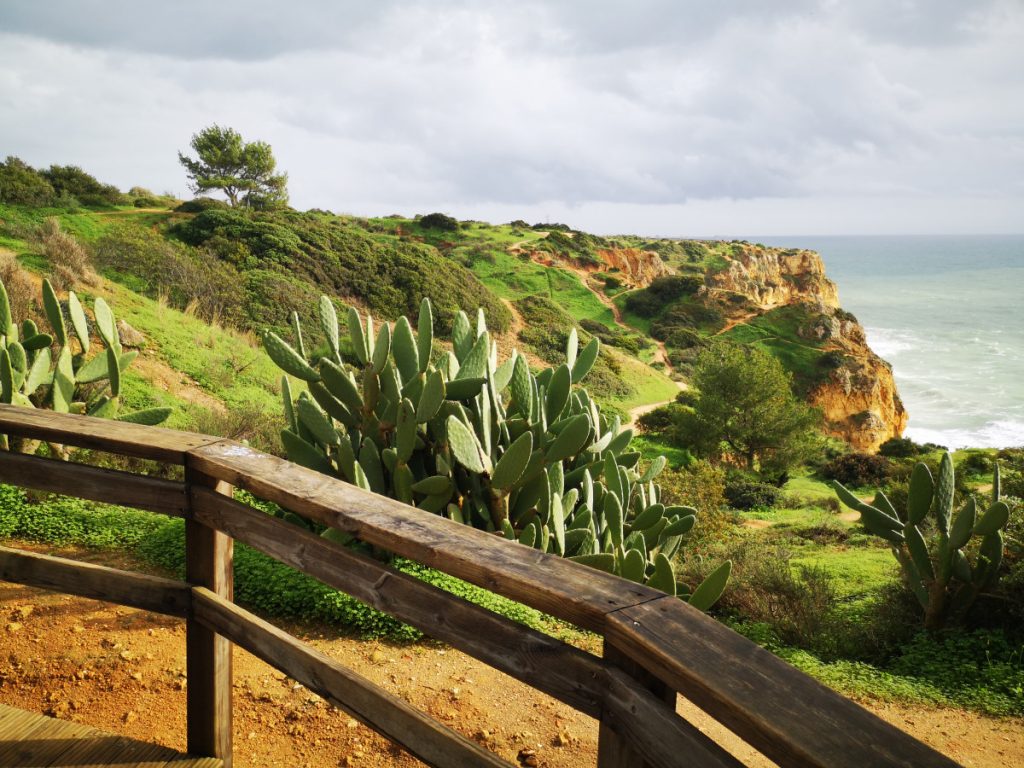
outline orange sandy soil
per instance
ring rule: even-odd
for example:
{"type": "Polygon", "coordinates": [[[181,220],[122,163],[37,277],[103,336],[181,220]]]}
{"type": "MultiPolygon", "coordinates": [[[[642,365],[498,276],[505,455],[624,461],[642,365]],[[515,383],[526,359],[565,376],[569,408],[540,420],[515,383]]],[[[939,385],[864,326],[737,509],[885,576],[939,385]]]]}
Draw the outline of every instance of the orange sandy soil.
{"type": "MultiPolygon", "coordinates": [[[[0,702],[184,750],[185,694],[184,621],[122,607],[0,582],[0,702]]],[[[524,749],[535,752],[526,765],[557,766],[594,766],[596,758],[597,726],[594,721],[471,658],[431,640],[403,646],[336,636],[326,629],[278,625],[458,731],[492,749],[513,764],[523,764],[524,749]]],[[[234,655],[234,738],[236,767],[412,766],[418,761],[263,662],[236,647],[234,655]]],[[[896,705],[865,702],[872,711],[969,767],[1024,765],[1024,720],[992,719],[956,710],[913,709],[896,705]]],[[[681,699],[679,710],[751,766],[773,765],[681,699]]],[[[133,564],[110,552],[58,551],[22,544],[16,546],[126,568],[133,564]]]]}

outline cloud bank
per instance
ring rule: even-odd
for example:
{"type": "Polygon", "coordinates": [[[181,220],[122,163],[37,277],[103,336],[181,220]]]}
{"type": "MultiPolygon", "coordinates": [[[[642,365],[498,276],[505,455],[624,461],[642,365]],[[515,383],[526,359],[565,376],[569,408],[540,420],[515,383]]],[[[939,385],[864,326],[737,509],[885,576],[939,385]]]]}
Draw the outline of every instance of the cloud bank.
{"type": "Polygon", "coordinates": [[[161,3],[4,0],[0,19],[0,154],[15,154],[36,165],[73,162],[114,183],[186,194],[185,179],[175,157],[196,130],[215,121],[271,143],[290,180],[293,205],[359,213],[448,211],[461,217],[551,219],[603,232],[634,231],[666,235],[1022,231],[1024,207],[1024,4],[1011,0],[964,3],[953,0],[739,2],[724,4],[670,0],[619,2],[300,2],[193,2],[161,3]]]}

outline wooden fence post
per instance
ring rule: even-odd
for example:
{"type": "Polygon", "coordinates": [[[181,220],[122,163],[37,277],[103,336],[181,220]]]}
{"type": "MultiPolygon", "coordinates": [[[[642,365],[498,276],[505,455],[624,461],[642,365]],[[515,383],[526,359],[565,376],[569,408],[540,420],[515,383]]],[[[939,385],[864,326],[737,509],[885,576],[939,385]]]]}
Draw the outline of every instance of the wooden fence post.
{"type": "MultiPolygon", "coordinates": [[[[189,618],[186,625],[187,681],[187,749],[190,754],[221,759],[225,768],[232,768],[232,649],[230,641],[189,618]]],[[[233,539],[188,517],[186,521],[186,579],[192,586],[201,586],[228,600],[233,600],[233,539]]],[[[193,486],[204,486],[230,497],[233,486],[208,477],[186,467],[186,483],[189,489],[193,486]]]]}
{"type": "MultiPolygon", "coordinates": [[[[602,715],[599,733],[597,768],[643,768],[648,765],[641,756],[622,738],[611,728],[602,715]]],[[[644,687],[650,690],[656,698],[665,701],[667,708],[675,711],[677,692],[655,677],[634,661],[628,655],[611,644],[607,636],[604,640],[603,659],[635,679],[644,687]]]]}

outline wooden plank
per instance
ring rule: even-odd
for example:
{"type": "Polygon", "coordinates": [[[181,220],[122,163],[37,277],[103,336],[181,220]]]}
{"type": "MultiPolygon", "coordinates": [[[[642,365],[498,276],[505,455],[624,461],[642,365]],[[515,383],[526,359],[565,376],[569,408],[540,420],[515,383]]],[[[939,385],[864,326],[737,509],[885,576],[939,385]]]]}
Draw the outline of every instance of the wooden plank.
{"type": "Polygon", "coordinates": [[[0,765],[10,768],[24,768],[49,765],[63,753],[67,752],[80,732],[80,726],[66,721],[56,720],[36,715],[31,728],[26,728],[18,740],[5,740],[0,746],[0,765]]]}
{"type": "MultiPolygon", "coordinates": [[[[230,642],[190,615],[186,625],[187,709],[187,749],[192,754],[223,759],[225,768],[232,768],[232,655],[230,642]]],[[[189,517],[186,521],[186,579],[191,585],[203,587],[229,602],[233,597],[233,540],[228,536],[189,517]]],[[[230,496],[232,489],[228,484],[205,476],[186,465],[186,484],[190,487],[199,486],[209,488],[213,493],[230,496]]]]}
{"type": "Polygon", "coordinates": [[[389,567],[379,561],[330,542],[303,529],[200,487],[191,489],[191,513],[199,521],[216,528],[290,566],[424,631],[431,637],[443,641],[595,718],[600,715],[604,690],[597,679],[603,675],[602,665],[596,657],[389,567]]]}
{"type": "Polygon", "coordinates": [[[62,414],[47,410],[0,404],[0,433],[133,456],[184,465],[186,453],[198,447],[219,442],[221,438],[80,415],[62,414]]]}
{"type": "Polygon", "coordinates": [[[170,579],[129,572],[103,566],[18,550],[0,546],[0,580],[16,583],[129,606],[172,616],[184,617],[188,615],[191,595],[188,584],[170,579]]]}
{"type": "Polygon", "coordinates": [[[600,718],[597,768],[637,768],[676,765],[682,762],[699,765],[741,766],[739,762],[696,728],[678,716],[675,711],[677,693],[607,641],[604,645],[604,659],[617,674],[609,676],[609,687],[606,698],[607,707],[600,718]],[[670,743],[661,737],[666,728],[678,728],[685,723],[688,739],[670,743]],[[651,701],[652,705],[640,716],[633,703],[639,697],[651,701]]]}
{"type": "Polygon", "coordinates": [[[607,637],[613,644],[780,765],[831,768],[874,766],[938,767],[949,768],[958,764],[817,682],[711,618],[668,595],[658,600],[610,614],[607,637]]]}
{"type": "Polygon", "coordinates": [[[701,765],[730,765],[728,756],[699,732],[663,706],[637,684],[596,657],[391,568],[374,559],[332,543],[309,532],[206,489],[191,488],[191,507],[194,518],[283,562],[408,623],[507,674],[591,716],[607,720],[607,725],[629,742],[645,743],[661,757],[699,753],[701,765]]]}
{"type": "Polygon", "coordinates": [[[336,479],[234,443],[224,442],[192,450],[189,465],[309,518],[350,533],[367,542],[438,569],[591,630],[603,632],[605,613],[662,596],[661,592],[543,552],[507,541],[502,537],[459,524],[341,482],[336,479]]]}
{"type": "Polygon", "coordinates": [[[164,746],[107,734],[82,724],[52,718],[0,704],[0,765],[11,768],[41,768],[45,766],[74,766],[78,768],[105,768],[116,765],[150,768],[219,768],[221,761],[205,758],[195,758],[180,754],[164,746]]]}
{"type": "Polygon", "coordinates": [[[205,589],[196,587],[193,591],[194,613],[198,621],[228,638],[352,715],[385,737],[403,746],[412,754],[430,766],[473,766],[508,767],[507,763],[492,753],[418,711],[405,702],[321,653],[306,646],[292,636],[205,589]]]}
{"type": "Polygon", "coordinates": [[[65,461],[0,451],[0,481],[38,490],[57,493],[175,516],[184,516],[187,503],[184,483],[65,461]]]}

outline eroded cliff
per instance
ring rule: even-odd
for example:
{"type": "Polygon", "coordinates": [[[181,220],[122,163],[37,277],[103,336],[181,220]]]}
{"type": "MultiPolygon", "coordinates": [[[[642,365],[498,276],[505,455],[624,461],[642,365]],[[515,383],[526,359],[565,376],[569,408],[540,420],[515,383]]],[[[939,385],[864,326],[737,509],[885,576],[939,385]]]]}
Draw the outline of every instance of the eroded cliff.
{"type": "Polygon", "coordinates": [[[774,340],[780,344],[784,341],[797,349],[802,345],[819,353],[813,366],[796,373],[808,402],[822,410],[827,433],[846,441],[858,451],[874,451],[889,438],[901,436],[907,422],[907,414],[898,393],[890,365],[870,349],[863,329],[854,316],[841,308],[835,284],[827,278],[823,262],[818,254],[810,250],[769,248],[750,244],[736,244],[727,255],[725,268],[712,271],[706,278],[705,297],[723,309],[728,328],[774,312],[779,317],[781,308],[791,308],[784,316],[794,324],[795,337],[786,340],[782,334],[774,340]]]}

